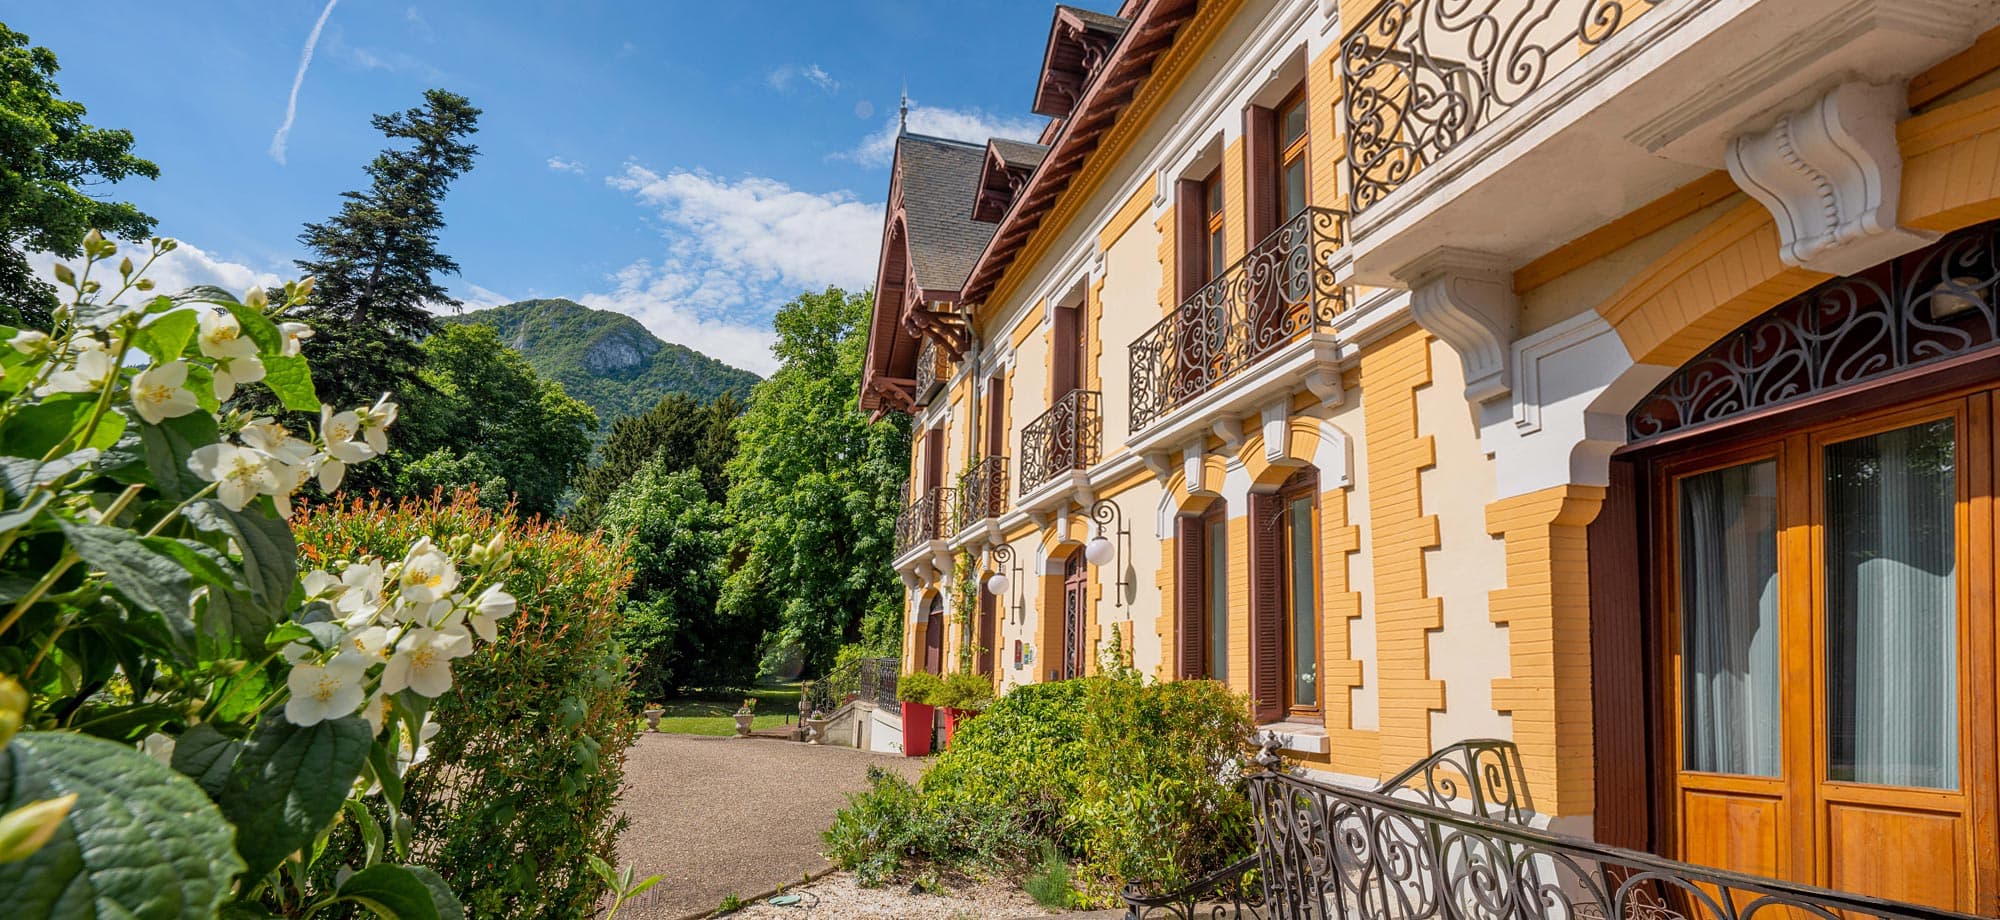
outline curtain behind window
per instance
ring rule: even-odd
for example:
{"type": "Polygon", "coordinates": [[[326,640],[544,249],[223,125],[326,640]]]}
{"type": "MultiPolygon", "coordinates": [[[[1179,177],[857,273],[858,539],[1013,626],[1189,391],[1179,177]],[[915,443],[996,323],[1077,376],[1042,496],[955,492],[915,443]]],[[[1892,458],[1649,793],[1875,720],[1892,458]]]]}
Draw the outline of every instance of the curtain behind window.
{"type": "Polygon", "coordinates": [[[1762,461],[1681,479],[1680,533],[1683,666],[1684,769],[1693,771],[1762,776],[1780,775],[1776,467],[1774,461],[1762,461]]]}

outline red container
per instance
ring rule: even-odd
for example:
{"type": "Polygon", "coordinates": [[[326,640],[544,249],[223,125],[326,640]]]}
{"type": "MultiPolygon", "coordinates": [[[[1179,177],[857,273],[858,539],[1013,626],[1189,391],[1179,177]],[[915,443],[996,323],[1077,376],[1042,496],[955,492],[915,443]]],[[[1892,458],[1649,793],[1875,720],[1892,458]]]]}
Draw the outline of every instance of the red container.
{"type": "Polygon", "coordinates": [[[944,726],[944,746],[949,747],[957,729],[963,722],[968,721],[979,714],[979,710],[953,708],[947,707],[944,711],[945,715],[944,726]]]}
{"type": "Polygon", "coordinates": [[[934,715],[935,708],[927,704],[903,701],[901,705],[903,741],[903,751],[906,756],[915,757],[926,756],[931,753],[934,715]]]}

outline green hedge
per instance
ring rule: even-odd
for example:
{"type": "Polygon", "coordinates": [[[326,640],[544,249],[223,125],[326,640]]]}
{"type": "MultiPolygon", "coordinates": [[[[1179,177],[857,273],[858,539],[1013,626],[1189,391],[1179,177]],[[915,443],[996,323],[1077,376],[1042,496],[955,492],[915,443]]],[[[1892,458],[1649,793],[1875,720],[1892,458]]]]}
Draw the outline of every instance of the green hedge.
{"type": "Polygon", "coordinates": [[[889,774],[874,775],[871,790],[855,795],[826,834],[829,858],[873,885],[935,865],[1022,875],[1041,860],[1048,846],[1076,864],[1084,902],[1109,905],[1127,883],[1169,888],[1208,872],[1249,851],[1251,811],[1240,780],[1250,766],[1244,744],[1252,727],[1245,702],[1214,682],[1149,683],[1126,670],[1111,675],[1018,687],[959,728],[952,744],[914,786],[889,774]]]}
{"type": "MultiPolygon", "coordinates": [[[[430,756],[406,777],[405,811],[413,825],[413,851],[447,881],[473,917],[488,918],[570,918],[592,916],[606,889],[589,868],[589,855],[616,865],[615,841],[624,824],[614,810],[626,751],[637,729],[622,707],[630,677],[613,637],[617,603],[629,577],[622,548],[556,525],[481,508],[475,494],[466,491],[448,499],[354,502],[306,511],[294,521],[304,559],[314,565],[367,552],[388,553],[423,534],[443,543],[462,533],[486,539],[503,530],[515,559],[506,584],[520,601],[519,612],[501,624],[505,637],[454,664],[455,691],[438,700],[439,733],[429,742],[430,756]]],[[[351,835],[335,835],[335,845],[360,846],[351,835]]]]}

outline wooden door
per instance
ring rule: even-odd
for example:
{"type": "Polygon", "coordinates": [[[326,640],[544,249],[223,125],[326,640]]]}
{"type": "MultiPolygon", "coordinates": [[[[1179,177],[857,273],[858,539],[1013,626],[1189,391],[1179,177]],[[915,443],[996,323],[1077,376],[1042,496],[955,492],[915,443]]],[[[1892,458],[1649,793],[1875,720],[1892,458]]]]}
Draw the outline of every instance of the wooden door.
{"type": "Polygon", "coordinates": [[[924,644],[924,670],[929,673],[941,675],[943,671],[943,646],[945,625],[942,613],[942,598],[934,595],[931,600],[926,620],[924,644]]]}
{"type": "Polygon", "coordinates": [[[1689,861],[1969,912],[1991,904],[1995,889],[1994,791],[1994,399],[1984,391],[1945,400],[1777,434],[1657,465],[1662,631],[1675,789],[1670,804],[1679,855],[1689,861]]]}
{"type": "Polygon", "coordinates": [[[1066,563],[1063,599],[1063,652],[1060,667],[1060,679],[1069,679],[1081,676],[1085,673],[1088,645],[1085,634],[1087,602],[1087,569],[1082,552],[1078,551],[1072,554],[1066,563]]]}

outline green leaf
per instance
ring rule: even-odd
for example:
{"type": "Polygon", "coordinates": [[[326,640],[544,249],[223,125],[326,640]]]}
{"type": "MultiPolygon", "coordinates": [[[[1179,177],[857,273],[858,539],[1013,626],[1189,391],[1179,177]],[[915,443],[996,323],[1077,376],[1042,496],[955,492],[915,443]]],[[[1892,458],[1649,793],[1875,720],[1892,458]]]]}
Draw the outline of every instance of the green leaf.
{"type": "Polygon", "coordinates": [[[158,425],[140,423],[138,429],[147,467],[151,474],[153,483],[169,500],[181,501],[205,488],[207,484],[188,467],[188,460],[196,448],[219,441],[220,435],[215,419],[203,411],[164,420],[158,425]]]}
{"type": "Polygon", "coordinates": [[[301,356],[268,355],[262,359],[267,373],[263,381],[278,397],[287,409],[304,412],[319,412],[321,407],[306,359],[301,356]]]}
{"type": "Polygon", "coordinates": [[[430,870],[422,867],[379,864],[362,870],[349,877],[336,892],[337,899],[362,905],[378,916],[390,920],[463,920],[464,912],[456,898],[440,877],[430,870]]]}
{"type": "Polygon", "coordinates": [[[103,572],[107,580],[119,593],[145,611],[161,615],[169,628],[185,648],[191,648],[194,628],[192,616],[193,584],[189,571],[177,560],[150,549],[137,534],[120,528],[58,520],[61,531],[79,557],[92,568],[103,572]]]}
{"type": "Polygon", "coordinates": [[[364,719],[350,716],[300,728],[275,712],[265,717],[236,761],[218,799],[224,815],[241,830],[236,845],[246,864],[245,880],[261,880],[291,854],[307,846],[334,819],[368,756],[371,732],[364,719]]]}
{"type": "Polygon", "coordinates": [[[236,513],[212,498],[190,503],[183,516],[198,529],[231,540],[241,555],[242,580],[248,589],[247,594],[211,593],[210,602],[198,624],[205,635],[232,636],[246,643],[259,640],[288,613],[289,598],[297,579],[297,546],[286,521],[249,510],[236,513]]]}
{"type": "Polygon", "coordinates": [[[238,303],[232,302],[224,305],[237,319],[244,335],[253,340],[258,346],[261,354],[266,357],[281,355],[284,339],[275,324],[261,312],[254,308],[238,303]]]}
{"type": "Polygon", "coordinates": [[[233,563],[212,547],[189,540],[165,537],[142,537],[139,542],[155,552],[173,559],[195,579],[212,587],[239,593],[246,591],[247,587],[233,570],[233,563]]]}
{"type": "Polygon", "coordinates": [[[96,394],[55,394],[35,404],[23,406],[0,427],[0,455],[39,459],[80,429],[94,409],[96,394]]]}
{"type": "Polygon", "coordinates": [[[134,345],[153,358],[155,363],[163,363],[177,359],[181,356],[198,328],[198,316],[195,310],[175,310],[171,312],[156,315],[139,329],[133,341],[134,345]]]}
{"type": "Polygon", "coordinates": [[[191,778],[211,797],[218,797],[222,794],[231,771],[245,746],[243,742],[228,738],[210,724],[203,723],[190,728],[180,736],[175,745],[171,764],[174,769],[191,778]]]}
{"type": "Polygon", "coordinates": [[[37,488],[56,481],[97,460],[101,452],[94,449],[84,449],[61,456],[45,463],[18,457],[0,457],[0,491],[8,497],[19,500],[37,488]]]}
{"type": "Polygon", "coordinates": [[[15,917],[122,918],[206,920],[215,915],[242,863],[231,849],[235,832],[196,784],[131,747],[69,732],[23,732],[0,755],[0,813],[33,801],[75,793],[79,798],[53,839],[28,859],[0,865],[0,887],[8,914],[15,917]]]}

